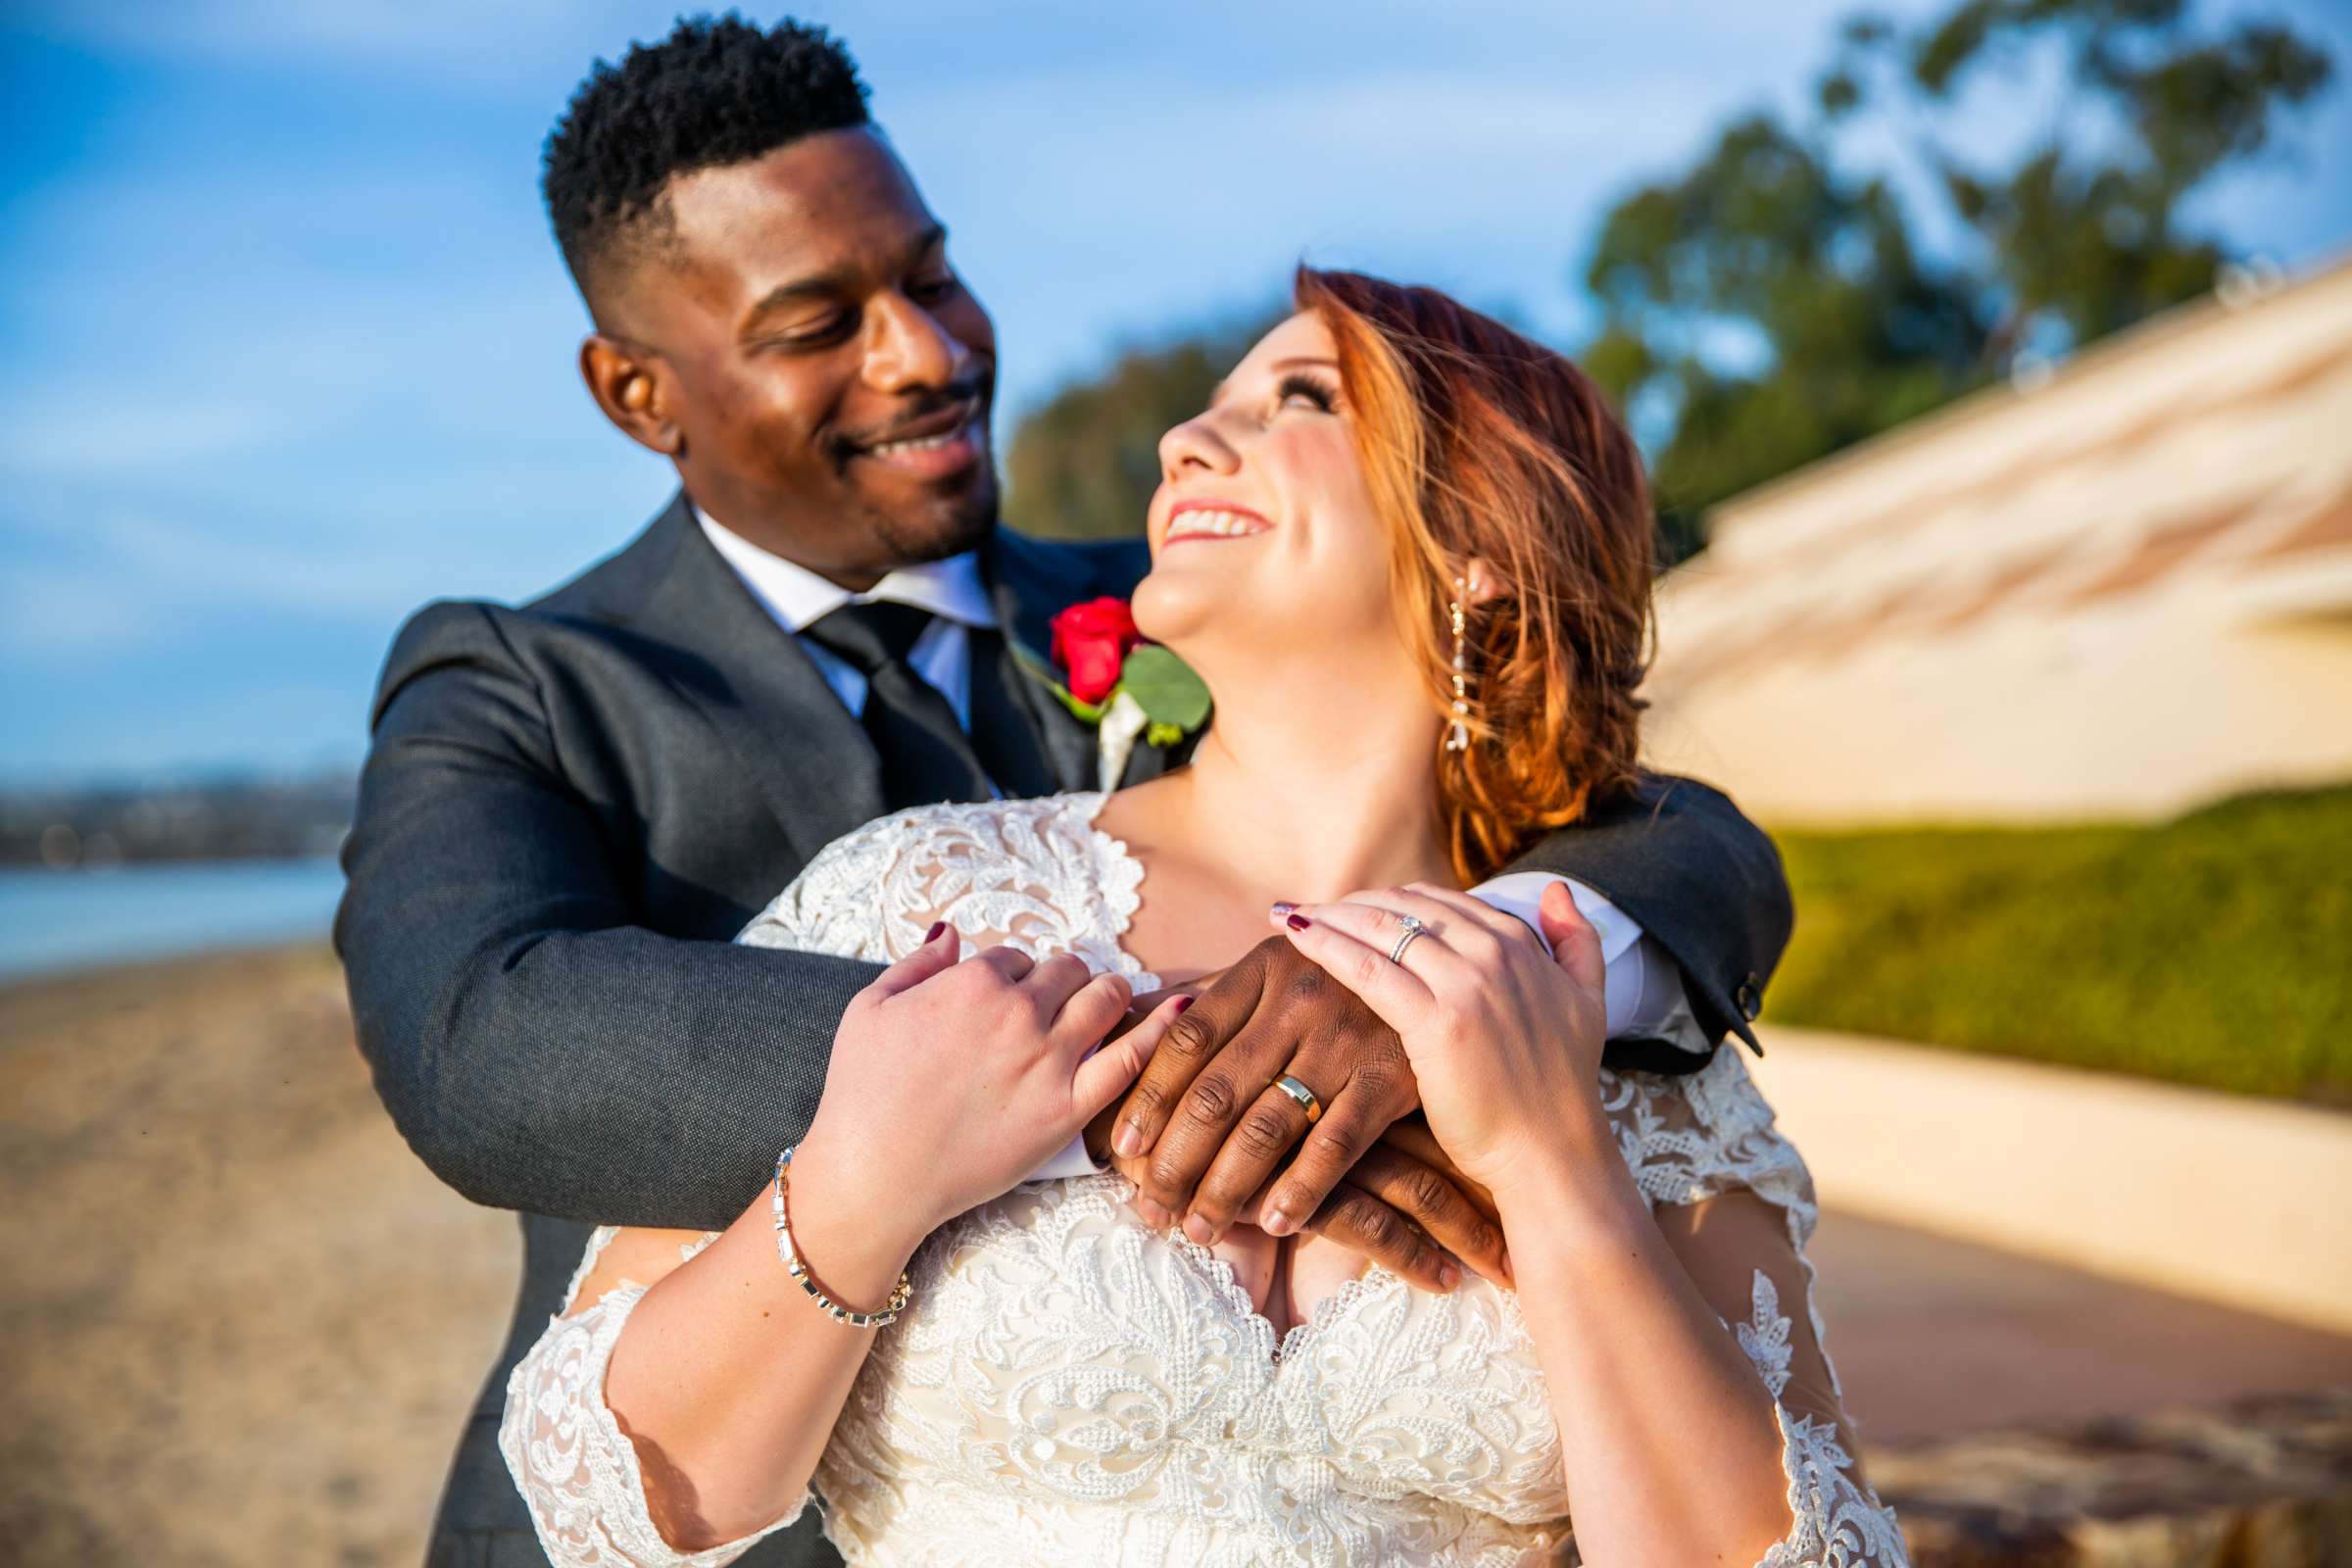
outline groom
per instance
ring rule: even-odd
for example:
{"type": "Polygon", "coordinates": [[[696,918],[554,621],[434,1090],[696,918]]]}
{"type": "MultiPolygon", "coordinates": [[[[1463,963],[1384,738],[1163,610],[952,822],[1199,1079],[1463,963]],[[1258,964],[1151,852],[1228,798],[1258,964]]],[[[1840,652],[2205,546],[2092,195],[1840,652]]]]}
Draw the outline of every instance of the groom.
{"type": "MultiPolygon", "coordinates": [[[[625,549],[531,606],[435,603],[401,629],[382,677],[337,931],[362,1046],[394,1120],[432,1169],[472,1200],[521,1213],[526,1261],[514,1333],[475,1408],[443,1497],[429,1561],[451,1568],[545,1561],[494,1445],[508,1368],[560,1303],[591,1222],[723,1228],[809,1120],[841,1009],[875,971],[840,957],[733,947],[728,939],[828,841],[884,811],[930,802],[1092,786],[1096,738],[1018,666],[1012,647],[1046,648],[1053,613],[1098,595],[1124,596],[1147,565],[1139,546],[1050,546],[999,528],[989,438],[995,356],[991,321],[948,263],[944,233],[868,115],[854,64],[819,28],[696,21],[590,74],[548,143],[544,188],[558,239],[594,320],[579,368],[608,419],[677,468],[682,493],[625,549]]],[[[1787,897],[1769,843],[1710,790],[1662,780],[1634,800],[1543,843],[1525,868],[1568,875],[1613,900],[1611,1033],[1676,1036],[1701,1050],[1745,1023],[1788,932],[1787,897]]],[[[1279,940],[1239,964],[1168,1096],[1229,1088],[1225,1045],[1309,1042],[1324,1054],[1394,1052],[1394,1039],[1354,1004],[1292,1004],[1279,940]]],[[[1399,1269],[1427,1276],[1428,1245],[1388,1207],[1343,1184],[1317,1227],[1399,1269]]],[[[833,1562],[810,1523],[761,1544],[747,1565],[833,1562]]],[[[1190,1188],[1218,1152],[1212,1143],[1158,1172],[1190,1188]]],[[[1150,777],[1170,759],[1141,748],[1126,778],[1150,777]]],[[[1443,1240],[1445,1213],[1406,1211],[1443,1240]]],[[[1410,1102],[1358,1112],[1382,1126],[1410,1102]]]]}

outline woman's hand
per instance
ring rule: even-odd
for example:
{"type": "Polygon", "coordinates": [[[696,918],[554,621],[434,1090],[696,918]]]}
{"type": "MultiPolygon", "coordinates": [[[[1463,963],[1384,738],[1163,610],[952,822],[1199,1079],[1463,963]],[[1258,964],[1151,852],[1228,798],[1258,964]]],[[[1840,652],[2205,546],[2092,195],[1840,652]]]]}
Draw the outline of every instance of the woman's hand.
{"type": "Polygon", "coordinates": [[[878,1199],[920,1234],[1012,1188],[1062,1148],[1132,1082],[1182,1006],[1173,999],[1098,1053],[1094,1050],[1125,1015],[1131,988],[1115,974],[1091,975],[1083,960],[1065,954],[1035,961],[1007,946],[988,949],[958,963],[959,937],[943,923],[920,948],[895,964],[852,1002],[837,1032],[822,1098],[796,1164],[870,1171],[878,1199]]]}
{"type": "Polygon", "coordinates": [[[1600,946],[1562,883],[1547,888],[1540,906],[1548,955],[1523,922],[1457,892],[1418,883],[1402,889],[1380,890],[1276,916],[1301,952],[1359,997],[1399,1034],[1417,1079],[1421,1102],[1434,1138],[1463,1174],[1498,1194],[1558,1150],[1563,1126],[1598,1124],[1597,1072],[1605,1029],[1600,946]],[[1407,914],[1427,928],[1391,962],[1407,914]]]}

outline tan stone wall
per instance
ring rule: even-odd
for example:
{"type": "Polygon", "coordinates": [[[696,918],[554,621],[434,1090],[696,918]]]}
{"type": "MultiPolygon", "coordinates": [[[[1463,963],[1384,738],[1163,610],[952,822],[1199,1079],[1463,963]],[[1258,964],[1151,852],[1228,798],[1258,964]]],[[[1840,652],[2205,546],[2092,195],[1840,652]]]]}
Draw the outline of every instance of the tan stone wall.
{"type": "Polygon", "coordinates": [[[2162,595],[2060,621],[2019,616],[1967,641],[1884,641],[1828,662],[1788,662],[1744,680],[1714,682],[1658,703],[1647,719],[1646,751],[1654,765],[1723,783],[1753,815],[1780,824],[1951,820],[2156,819],[2244,789],[2352,779],[2352,624],[2311,620],[2249,624],[2162,595]]]}
{"type": "Polygon", "coordinates": [[[2352,1327],[2352,1116],[2154,1083],[1859,1037],[1773,1026],[1760,1033],[1768,1054],[1750,1068],[1810,1165],[1825,1205],[1954,1236],[2082,1269],[2346,1334],[2352,1327]]]}
{"type": "Polygon", "coordinates": [[[2045,388],[1986,393],[1727,505],[1717,514],[1713,546],[1662,584],[1647,749],[1655,764],[1721,782],[1761,817],[1788,822],[2153,818],[2245,788],[2352,779],[2352,265],[2242,309],[2196,306],[2088,354],[2045,388]]]}

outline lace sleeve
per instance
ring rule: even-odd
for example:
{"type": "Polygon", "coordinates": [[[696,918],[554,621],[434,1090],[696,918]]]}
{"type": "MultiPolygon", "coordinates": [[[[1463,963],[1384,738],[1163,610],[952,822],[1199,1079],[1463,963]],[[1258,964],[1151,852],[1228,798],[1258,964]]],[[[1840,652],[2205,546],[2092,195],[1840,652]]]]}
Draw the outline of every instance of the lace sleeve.
{"type": "MultiPolygon", "coordinates": [[[[760,1540],[799,1518],[807,1499],[755,1535],[690,1554],[669,1546],[653,1522],[635,1448],[607,1404],[603,1395],[607,1365],[630,1313],[650,1287],[624,1280],[582,1310],[554,1318],[509,1378],[499,1447],[529,1510],[541,1547],[556,1568],[724,1568],[760,1540]]],[[[614,1231],[608,1226],[595,1232],[567,1296],[566,1312],[614,1231]]],[[[715,1232],[680,1249],[682,1262],[715,1240],[715,1232]]]]}
{"type": "Polygon", "coordinates": [[[1806,1248],[1819,1217],[1810,1178],[1796,1150],[1775,1129],[1773,1114],[1735,1052],[1721,1051],[1704,1071],[1684,1078],[1603,1073],[1603,1100],[1628,1161],[1676,1255],[1744,1351],[1776,1402],[1792,1528],[1757,1568],[1908,1568],[1907,1549],[1893,1513],[1881,1502],[1858,1469],[1835,1369],[1828,1358],[1806,1248]]]}

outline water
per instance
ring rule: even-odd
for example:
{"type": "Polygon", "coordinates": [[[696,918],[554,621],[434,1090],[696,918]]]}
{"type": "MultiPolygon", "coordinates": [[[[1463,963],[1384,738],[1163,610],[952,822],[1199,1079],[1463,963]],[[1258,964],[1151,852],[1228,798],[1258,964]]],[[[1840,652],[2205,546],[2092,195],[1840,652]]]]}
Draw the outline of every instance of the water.
{"type": "Polygon", "coordinates": [[[99,964],[172,956],[209,949],[324,938],[342,889],[342,874],[332,858],[319,859],[127,866],[96,871],[0,870],[0,982],[99,964]]]}

